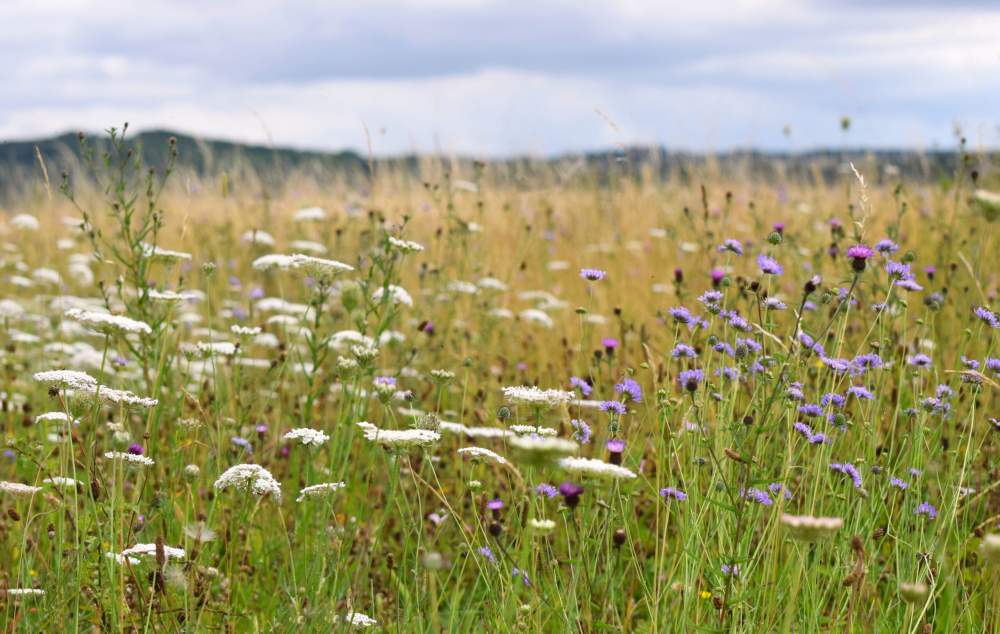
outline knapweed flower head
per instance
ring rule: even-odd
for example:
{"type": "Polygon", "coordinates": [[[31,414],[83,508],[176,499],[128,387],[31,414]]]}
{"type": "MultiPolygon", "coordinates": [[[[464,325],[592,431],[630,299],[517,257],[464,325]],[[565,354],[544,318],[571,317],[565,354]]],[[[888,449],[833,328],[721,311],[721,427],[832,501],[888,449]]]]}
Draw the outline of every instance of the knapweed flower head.
{"type": "Polygon", "coordinates": [[[845,255],[851,260],[851,264],[854,271],[860,272],[865,269],[867,260],[873,256],[875,252],[869,247],[862,244],[857,244],[848,248],[845,255]]]}
{"type": "Polygon", "coordinates": [[[229,468],[216,479],[214,487],[218,492],[230,488],[259,497],[270,496],[279,502],[281,498],[281,485],[268,470],[257,464],[244,463],[235,465],[229,468]]]}
{"type": "Polygon", "coordinates": [[[583,268],[580,272],[581,278],[591,282],[604,280],[606,276],[606,271],[593,268],[583,268]]]}
{"type": "Polygon", "coordinates": [[[683,388],[689,392],[693,392],[697,390],[699,385],[704,379],[704,372],[700,369],[690,369],[680,373],[678,377],[678,381],[683,388]]]}
{"type": "Polygon", "coordinates": [[[572,482],[562,482],[559,487],[559,493],[563,498],[564,502],[570,509],[574,509],[578,505],[580,498],[584,491],[584,487],[572,482]]]}
{"type": "Polygon", "coordinates": [[[757,263],[762,273],[775,276],[783,274],[784,270],[782,266],[774,259],[764,254],[760,254],[757,259],[757,263]]]}

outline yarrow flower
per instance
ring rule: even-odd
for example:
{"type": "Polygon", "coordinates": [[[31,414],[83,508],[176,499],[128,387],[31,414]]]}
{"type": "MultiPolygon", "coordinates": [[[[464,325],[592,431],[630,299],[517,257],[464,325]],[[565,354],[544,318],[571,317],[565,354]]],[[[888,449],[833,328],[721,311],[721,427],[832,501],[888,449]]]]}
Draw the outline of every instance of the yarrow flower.
{"type": "Polygon", "coordinates": [[[66,311],[65,315],[97,331],[108,334],[152,334],[152,328],[146,323],[120,315],[113,315],[109,313],[72,308],[66,311]]]}
{"type": "Polygon", "coordinates": [[[140,454],[130,452],[110,451],[103,454],[105,459],[117,461],[132,466],[150,467],[155,464],[154,460],[140,454]]]}
{"type": "Polygon", "coordinates": [[[553,408],[569,402],[573,397],[572,392],[555,389],[543,389],[533,386],[509,386],[501,389],[507,402],[513,405],[523,405],[542,408],[553,408]]]}
{"type": "Polygon", "coordinates": [[[600,479],[612,480],[631,479],[637,477],[635,473],[628,469],[620,466],[595,459],[571,457],[559,459],[558,464],[564,470],[586,476],[591,476],[600,479]]]}
{"type": "Polygon", "coordinates": [[[430,445],[440,440],[441,436],[438,432],[426,429],[387,430],[379,428],[365,421],[361,421],[356,424],[363,431],[365,438],[376,443],[388,448],[404,448],[416,446],[425,446],[430,445]]]}
{"type": "Polygon", "coordinates": [[[24,497],[32,495],[35,493],[42,491],[42,487],[28,485],[16,482],[0,481],[0,492],[12,495],[18,497],[24,497]]]}

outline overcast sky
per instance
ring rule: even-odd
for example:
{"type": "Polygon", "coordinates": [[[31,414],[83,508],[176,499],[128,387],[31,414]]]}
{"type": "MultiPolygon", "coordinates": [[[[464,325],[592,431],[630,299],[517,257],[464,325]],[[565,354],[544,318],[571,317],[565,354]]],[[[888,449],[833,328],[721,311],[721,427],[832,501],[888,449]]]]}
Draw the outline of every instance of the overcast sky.
{"type": "Polygon", "coordinates": [[[320,149],[365,148],[367,129],[378,154],[433,150],[481,155],[549,154],[630,144],[662,144],[670,148],[708,151],[742,147],[798,150],[821,146],[952,147],[957,124],[975,145],[1000,146],[1000,5],[995,1],[673,0],[369,0],[345,1],[198,0],[84,1],[2,0],[0,12],[0,140],[19,139],[78,129],[97,130],[126,120],[138,128],[166,127],[204,136],[320,149]],[[844,114],[855,122],[847,136],[838,127],[844,114]]]}

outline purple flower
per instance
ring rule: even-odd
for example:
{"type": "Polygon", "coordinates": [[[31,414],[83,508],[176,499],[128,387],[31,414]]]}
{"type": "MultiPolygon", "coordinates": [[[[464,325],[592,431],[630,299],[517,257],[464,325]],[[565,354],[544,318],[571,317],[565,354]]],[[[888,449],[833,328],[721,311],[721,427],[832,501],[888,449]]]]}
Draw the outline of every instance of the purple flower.
{"type": "Polygon", "coordinates": [[[883,255],[889,255],[898,251],[899,249],[898,245],[890,239],[885,238],[880,240],[875,245],[873,249],[883,255]]]}
{"type": "Polygon", "coordinates": [[[708,306],[720,304],[724,296],[721,292],[714,290],[707,290],[697,300],[708,306]]]}
{"type": "Polygon", "coordinates": [[[822,407],[817,404],[807,403],[802,405],[798,407],[798,412],[804,415],[812,417],[819,417],[823,415],[823,411],[822,407]]]}
{"type": "Polygon", "coordinates": [[[837,408],[842,408],[846,401],[845,397],[833,392],[822,395],[820,402],[822,407],[826,407],[832,405],[837,408]]]}
{"type": "Polygon", "coordinates": [[[801,401],[805,399],[804,394],[802,390],[802,386],[801,382],[792,382],[786,391],[786,395],[791,399],[801,401]]]}
{"type": "Polygon", "coordinates": [[[713,268],[710,273],[710,277],[712,282],[713,287],[718,287],[719,285],[725,277],[725,273],[721,270],[716,268],[713,268]]]}
{"type": "Polygon", "coordinates": [[[491,564],[495,564],[496,560],[495,556],[491,549],[487,546],[483,546],[478,549],[478,553],[491,564]]]}
{"type": "Polygon", "coordinates": [[[931,359],[927,354],[919,353],[908,357],[907,362],[911,365],[920,368],[924,368],[929,367],[932,363],[931,359]]]}
{"type": "Polygon", "coordinates": [[[847,257],[851,260],[852,267],[854,271],[859,272],[863,271],[866,266],[866,261],[874,255],[874,251],[868,246],[861,244],[857,244],[848,248],[846,252],[847,257]]]}
{"type": "Polygon", "coordinates": [[[252,444],[247,440],[241,437],[234,436],[231,439],[232,444],[242,448],[245,452],[245,453],[249,454],[253,452],[252,444]]]}
{"type": "Polygon", "coordinates": [[[776,297],[771,297],[765,298],[764,303],[764,307],[769,310],[785,310],[788,306],[786,304],[776,297]]]}
{"type": "Polygon", "coordinates": [[[912,275],[909,264],[900,263],[891,260],[886,262],[885,268],[891,279],[898,280],[911,279],[912,275]]]}
{"type": "Polygon", "coordinates": [[[789,501],[792,497],[792,492],[785,487],[783,483],[779,482],[775,482],[768,485],[768,489],[772,495],[778,496],[779,495],[784,495],[785,499],[789,501]]]}
{"type": "Polygon", "coordinates": [[[687,494],[679,489],[672,487],[667,487],[660,490],[659,495],[666,499],[672,498],[678,501],[682,502],[687,499],[687,494]]]}
{"type": "Polygon", "coordinates": [[[375,387],[391,388],[395,388],[397,384],[397,381],[395,377],[385,376],[375,376],[372,382],[375,387]]]}
{"type": "Polygon", "coordinates": [[[622,463],[622,455],[626,446],[625,440],[614,438],[607,441],[605,446],[608,452],[608,462],[612,464],[619,465],[622,463]]]}
{"type": "Polygon", "coordinates": [[[896,477],[892,477],[889,482],[890,486],[897,488],[901,490],[905,490],[909,488],[909,484],[903,480],[896,477]]]}
{"type": "Polygon", "coordinates": [[[691,392],[695,391],[704,378],[704,372],[700,369],[692,369],[681,372],[678,378],[680,384],[687,390],[691,392]]]}
{"type": "Polygon", "coordinates": [[[773,501],[766,491],[755,488],[750,488],[740,492],[740,497],[748,498],[764,506],[769,507],[773,505],[773,501]]]}
{"type": "Polygon", "coordinates": [[[698,320],[697,317],[684,307],[674,307],[667,310],[668,312],[674,320],[675,322],[687,325],[689,325],[698,320]]]}
{"type": "Polygon", "coordinates": [[[615,389],[616,393],[628,396],[634,402],[642,402],[642,390],[640,384],[631,377],[624,377],[620,383],[616,384],[615,389]]]}
{"type": "Polygon", "coordinates": [[[832,463],[828,466],[831,470],[839,472],[850,477],[853,483],[854,487],[860,489],[863,483],[860,473],[854,465],[850,463],[832,463]]]}
{"type": "Polygon", "coordinates": [[[504,507],[504,502],[499,498],[495,498],[490,500],[486,503],[486,508],[493,511],[498,511],[504,507]]]}
{"type": "Polygon", "coordinates": [[[737,564],[731,564],[733,565],[725,564],[721,564],[721,570],[724,575],[731,575],[735,577],[739,576],[739,568],[737,564]]]}
{"type": "Polygon", "coordinates": [[[580,496],[584,491],[583,487],[575,483],[569,482],[563,482],[559,487],[559,494],[563,497],[566,504],[570,509],[574,509],[579,503],[580,496]]]}
{"type": "Polygon", "coordinates": [[[980,362],[975,359],[970,359],[963,355],[961,358],[961,362],[968,368],[972,370],[978,370],[980,367],[980,362]]]}
{"type": "Polygon", "coordinates": [[[671,354],[674,359],[683,357],[692,358],[697,357],[697,353],[693,347],[687,344],[681,343],[677,343],[674,348],[671,354]]]}
{"type": "Polygon", "coordinates": [[[726,342],[722,341],[717,341],[712,347],[713,350],[717,352],[723,353],[731,357],[735,357],[735,351],[733,347],[726,342]]]}
{"type": "Polygon", "coordinates": [[[589,425],[585,421],[578,419],[571,419],[571,426],[574,428],[573,439],[582,444],[589,444],[592,435],[592,431],[589,425]]]}
{"type": "Polygon", "coordinates": [[[612,400],[606,400],[601,402],[599,407],[602,411],[609,412],[613,414],[624,415],[626,412],[626,408],[624,404],[618,401],[612,400]]]}
{"type": "Polygon", "coordinates": [[[535,490],[537,495],[543,495],[550,499],[556,497],[559,493],[558,489],[552,485],[547,483],[542,483],[537,485],[535,490]]]}
{"type": "Polygon", "coordinates": [[[774,259],[761,253],[756,260],[760,269],[764,274],[777,275],[781,275],[783,272],[783,267],[774,259]]]}
{"type": "Polygon", "coordinates": [[[743,246],[738,240],[732,239],[727,239],[717,248],[718,252],[731,252],[737,255],[743,255],[743,246]]]}
{"type": "Polygon", "coordinates": [[[249,297],[254,300],[263,298],[265,295],[264,289],[260,287],[253,287],[249,293],[249,297]]]}
{"type": "Polygon", "coordinates": [[[874,394],[869,390],[863,386],[858,385],[854,385],[846,390],[849,396],[853,396],[859,399],[874,400],[874,394]]]}
{"type": "Polygon", "coordinates": [[[261,423],[261,424],[256,425],[255,430],[258,435],[262,435],[266,434],[268,430],[268,426],[265,424],[261,423]]]}
{"type": "Polygon", "coordinates": [[[986,369],[991,371],[996,374],[1000,374],[1000,358],[987,358],[985,362],[986,369]]]}
{"type": "Polygon", "coordinates": [[[134,443],[129,446],[127,450],[129,454],[138,455],[143,455],[144,451],[143,447],[140,444],[134,443]]]}
{"type": "Polygon", "coordinates": [[[982,306],[974,308],[974,313],[980,320],[994,328],[1000,328],[1000,317],[988,309],[982,306]]]}
{"type": "Polygon", "coordinates": [[[603,338],[601,341],[602,345],[609,354],[615,349],[619,346],[618,340],[613,338],[603,338]]]}
{"type": "Polygon", "coordinates": [[[896,286],[905,290],[912,291],[919,291],[923,290],[923,287],[913,279],[904,279],[897,282],[896,286]]]}
{"type": "Polygon", "coordinates": [[[927,519],[931,519],[932,520],[936,518],[938,514],[938,510],[934,506],[927,502],[923,502],[918,505],[914,512],[917,515],[925,515],[927,519]]]}
{"type": "Polygon", "coordinates": [[[591,282],[604,280],[606,276],[606,271],[592,268],[582,268],[579,275],[584,279],[591,282]]]}
{"type": "Polygon", "coordinates": [[[869,369],[880,369],[884,364],[880,357],[877,353],[865,353],[855,357],[853,361],[854,365],[860,369],[866,370],[869,369]]]}
{"type": "Polygon", "coordinates": [[[570,377],[570,384],[571,386],[579,389],[581,394],[585,397],[589,396],[592,392],[592,388],[590,384],[585,380],[575,376],[570,377]]]}
{"type": "Polygon", "coordinates": [[[739,379],[740,374],[738,369],[734,367],[725,367],[717,369],[714,374],[728,380],[735,381],[739,379]]]}

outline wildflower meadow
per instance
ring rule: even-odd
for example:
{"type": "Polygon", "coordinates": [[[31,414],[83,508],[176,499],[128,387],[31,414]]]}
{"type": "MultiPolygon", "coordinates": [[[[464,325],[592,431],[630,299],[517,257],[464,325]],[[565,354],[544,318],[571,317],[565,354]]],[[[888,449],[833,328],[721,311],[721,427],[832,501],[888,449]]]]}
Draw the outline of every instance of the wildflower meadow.
{"type": "Polygon", "coordinates": [[[36,182],[6,207],[0,225],[3,453],[0,457],[0,618],[6,631],[225,632],[991,632],[1000,629],[1000,399],[998,186],[979,177],[980,156],[965,152],[948,178],[903,177],[874,160],[852,162],[832,178],[739,176],[704,163],[664,180],[621,160],[600,173],[428,159],[413,171],[373,161],[364,175],[336,180],[289,172],[276,188],[249,177],[200,176],[181,168],[173,140],[159,151],[167,162],[152,166],[119,129],[99,144],[81,134],[80,163],[41,166],[36,182]]]}

